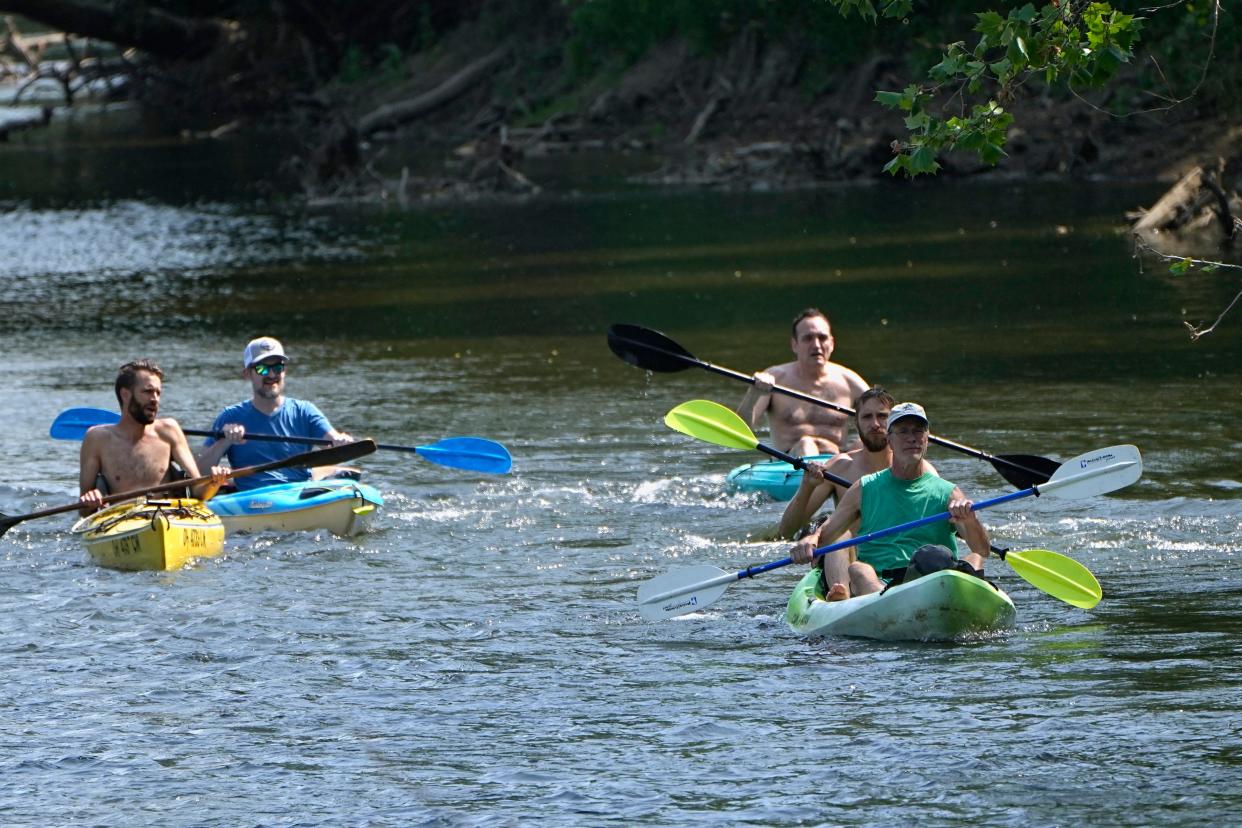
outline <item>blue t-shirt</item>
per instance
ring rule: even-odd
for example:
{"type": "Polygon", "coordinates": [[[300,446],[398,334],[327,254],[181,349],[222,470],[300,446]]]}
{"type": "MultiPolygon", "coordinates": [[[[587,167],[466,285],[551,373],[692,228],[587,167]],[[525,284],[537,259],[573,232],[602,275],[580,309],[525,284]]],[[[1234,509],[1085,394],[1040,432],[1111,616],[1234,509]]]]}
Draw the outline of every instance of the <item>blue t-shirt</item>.
{"type": "MultiPolygon", "coordinates": [[[[240,423],[248,434],[265,434],[317,438],[324,438],[332,428],[330,423],[315,405],[303,400],[286,397],[281,406],[270,416],[258,410],[250,400],[229,406],[223,410],[212,425],[212,431],[219,431],[227,424],[240,423]]],[[[231,446],[225,456],[234,469],[270,462],[308,451],[314,447],[290,442],[248,440],[244,444],[231,446]]],[[[232,481],[239,490],[247,490],[263,486],[311,479],[311,469],[292,467],[263,472],[236,478],[232,481]]],[[[215,438],[206,438],[204,445],[210,446],[215,442],[215,438]]]]}

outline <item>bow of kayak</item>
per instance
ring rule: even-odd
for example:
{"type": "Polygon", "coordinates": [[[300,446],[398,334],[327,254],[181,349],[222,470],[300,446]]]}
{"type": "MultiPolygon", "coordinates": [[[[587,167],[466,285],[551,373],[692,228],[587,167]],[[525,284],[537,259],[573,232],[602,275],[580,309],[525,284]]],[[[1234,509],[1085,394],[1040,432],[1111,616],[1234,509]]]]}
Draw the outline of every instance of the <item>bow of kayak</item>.
{"type": "MultiPolygon", "coordinates": [[[[729,472],[726,478],[726,485],[732,490],[745,492],[761,492],[778,501],[788,501],[795,495],[802,480],[803,471],[784,461],[766,460],[736,467],[729,472]]],[[[826,463],[836,455],[830,454],[806,456],[805,460],[826,463]]]]}
{"type": "Polygon", "coordinates": [[[824,600],[819,569],[812,569],[796,586],[787,605],[786,620],[793,631],[806,636],[830,635],[859,637],[890,641],[939,641],[952,640],[967,634],[997,630],[1012,626],[1017,611],[1007,594],[981,579],[953,570],[942,570],[877,593],[831,602],[824,600]]]}
{"type": "Polygon", "coordinates": [[[176,498],[172,499],[144,499],[122,502],[80,519],[71,531],[81,534],[89,555],[96,564],[108,568],[132,571],[181,569],[190,559],[216,557],[223,551],[225,530],[220,518],[195,499],[176,498]]]}
{"type": "Polygon", "coordinates": [[[326,530],[344,537],[350,537],[365,530],[383,503],[382,495],[373,487],[350,479],[325,479],[279,484],[217,496],[206,504],[223,520],[225,528],[230,532],[326,530]]]}

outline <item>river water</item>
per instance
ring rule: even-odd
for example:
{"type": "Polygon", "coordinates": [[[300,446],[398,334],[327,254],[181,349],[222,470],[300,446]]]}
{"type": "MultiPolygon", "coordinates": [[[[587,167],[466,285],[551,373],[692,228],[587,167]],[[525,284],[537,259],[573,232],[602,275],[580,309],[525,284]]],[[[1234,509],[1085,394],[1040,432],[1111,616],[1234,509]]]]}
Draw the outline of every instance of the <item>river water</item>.
{"type": "MultiPolygon", "coordinates": [[[[1239,567],[1241,316],[1194,344],[1180,322],[1212,320],[1239,286],[1223,276],[1170,277],[1129,257],[1121,216],[1159,195],[1158,184],[902,184],[797,193],[556,192],[534,202],[396,210],[362,205],[301,209],[261,195],[272,156],[240,145],[81,139],[73,125],[0,148],[0,348],[10,387],[0,399],[0,511],[16,515],[74,500],[78,446],[46,437],[51,419],[68,406],[113,407],[111,383],[120,362],[147,355],[166,366],[164,412],[197,429],[246,392],[237,363],[250,336],[276,334],[291,352],[290,393],[317,401],[339,428],[401,445],[472,433],[505,443],[516,459],[512,475],[487,477],[438,467],[409,454],[380,452],[359,462],[388,503],[373,532],[350,540],[319,534],[232,536],[223,557],[174,573],[118,573],[91,566],[64,516],[20,523],[0,539],[0,643],[6,681],[0,708],[0,820],[7,825],[1102,825],[1221,825],[1242,819],[1239,567]],[[693,397],[734,404],[745,388],[703,371],[651,376],[619,362],[604,343],[608,324],[625,321],[660,329],[702,358],[746,372],[787,359],[787,320],[811,303],[833,316],[838,360],[928,408],[935,433],[991,452],[1070,457],[1102,446],[1134,442],[1145,455],[1144,479],[1114,495],[1082,501],[1026,498],[983,513],[996,543],[1072,554],[1100,578],[1106,598],[1090,612],[1057,602],[994,561],[990,572],[1019,606],[1013,631],[947,645],[798,639],[781,620],[797,566],[738,583],[705,612],[657,624],[638,617],[638,585],[679,565],[712,564],[730,571],[784,557],[788,546],[762,540],[780,515],[778,504],[723,490],[724,473],[752,456],[696,442],[662,426],[664,412],[693,397]]],[[[933,447],[940,471],[980,500],[1012,490],[986,464],[933,447]]]]}

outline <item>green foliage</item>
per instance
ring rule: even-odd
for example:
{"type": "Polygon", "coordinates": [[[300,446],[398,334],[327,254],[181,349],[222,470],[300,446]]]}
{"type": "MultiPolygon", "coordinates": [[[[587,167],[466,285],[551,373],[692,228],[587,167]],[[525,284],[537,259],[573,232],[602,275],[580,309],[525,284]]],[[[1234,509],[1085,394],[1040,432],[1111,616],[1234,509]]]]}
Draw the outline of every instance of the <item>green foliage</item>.
{"type": "Polygon", "coordinates": [[[974,152],[982,162],[995,165],[1003,156],[1006,132],[1013,119],[998,103],[1011,97],[1016,86],[1037,77],[1050,85],[1064,82],[1074,86],[1100,86],[1112,78],[1121,66],[1131,60],[1144,20],[1112,8],[1108,3],[1053,2],[1038,10],[1030,2],[1003,15],[995,10],[976,13],[976,41],[972,47],[962,40],[948,44],[939,62],[926,73],[930,86],[912,85],[902,93],[882,93],[875,98],[882,105],[907,111],[906,126],[911,136],[884,169],[894,174],[902,172],[912,176],[938,170],[935,158],[944,151],[959,150],[974,152]],[[946,119],[933,114],[932,99],[945,92],[961,100],[961,114],[946,119]],[[969,100],[985,94],[990,99],[984,104],[968,105],[969,100]]]}
{"type": "Polygon", "coordinates": [[[385,79],[390,80],[402,77],[406,74],[406,57],[399,47],[392,43],[381,43],[371,55],[357,44],[351,44],[344,50],[337,76],[339,81],[344,84],[352,84],[374,79],[385,79]]]}
{"type": "MultiPolygon", "coordinates": [[[[864,18],[873,22],[877,19],[877,10],[872,0],[828,0],[843,16],[848,17],[851,13],[855,13],[864,18]]],[[[912,12],[912,0],[882,0],[880,12],[885,18],[903,18],[912,12]]]]}
{"type": "Polygon", "coordinates": [[[570,11],[570,36],[565,50],[572,77],[584,77],[610,66],[627,66],[639,60],[654,47],[673,38],[681,38],[700,54],[715,54],[728,47],[744,30],[754,31],[764,38],[797,37],[820,48],[807,72],[821,74],[823,65],[846,65],[865,57],[877,41],[887,37],[898,41],[902,34],[879,31],[859,20],[847,20],[831,5],[821,0],[561,0],[570,11]]]}
{"type": "Polygon", "coordinates": [[[356,83],[366,78],[368,74],[364,53],[359,46],[352,44],[346,48],[342,56],[338,73],[339,80],[343,83],[348,84],[356,83]]]}

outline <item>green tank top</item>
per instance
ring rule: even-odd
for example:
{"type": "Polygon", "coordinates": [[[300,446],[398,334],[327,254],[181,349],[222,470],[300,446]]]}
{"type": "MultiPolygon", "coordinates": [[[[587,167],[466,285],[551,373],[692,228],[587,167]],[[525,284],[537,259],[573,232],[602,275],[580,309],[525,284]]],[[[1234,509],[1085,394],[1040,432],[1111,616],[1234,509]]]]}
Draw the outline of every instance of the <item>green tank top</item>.
{"type": "MultiPolygon", "coordinates": [[[[861,478],[861,514],[859,534],[865,534],[916,520],[946,511],[950,495],[955,485],[928,471],[914,480],[907,481],[896,478],[886,469],[861,478]]],[[[858,545],[858,559],[871,565],[878,573],[884,570],[907,566],[915,550],[926,544],[938,544],[948,547],[957,556],[954,525],[945,519],[858,545]]]]}

